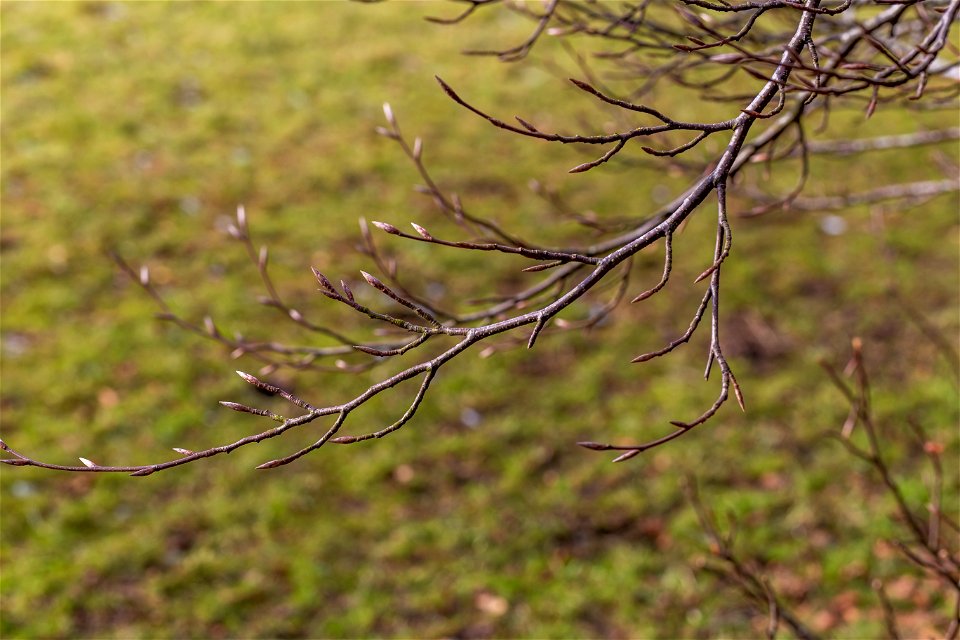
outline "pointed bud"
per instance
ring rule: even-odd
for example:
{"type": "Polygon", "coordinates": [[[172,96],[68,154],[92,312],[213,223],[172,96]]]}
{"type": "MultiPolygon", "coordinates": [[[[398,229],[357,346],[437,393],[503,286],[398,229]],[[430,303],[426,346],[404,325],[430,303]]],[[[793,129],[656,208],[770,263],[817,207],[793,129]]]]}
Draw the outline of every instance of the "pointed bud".
{"type": "Polygon", "coordinates": [[[195,453],[191,450],[183,448],[173,447],[172,449],[176,452],[180,454],[185,456],[192,455],[195,453]]]}
{"type": "Polygon", "coordinates": [[[216,327],[213,320],[210,316],[204,316],[204,326],[207,333],[211,336],[215,336],[219,335],[216,327]]]}
{"type": "Polygon", "coordinates": [[[295,309],[289,309],[288,314],[290,318],[299,323],[304,320],[302,313],[295,309]]]}
{"type": "Polygon", "coordinates": [[[141,267],[140,274],[140,284],[145,287],[149,285],[150,279],[149,268],[145,265],[141,267]]]}
{"type": "Polygon", "coordinates": [[[379,229],[389,234],[399,235],[401,231],[391,224],[377,221],[373,221],[370,223],[379,229]]]}
{"type": "Polygon", "coordinates": [[[626,452],[615,458],[613,461],[615,463],[623,462],[636,456],[642,451],[638,449],[634,449],[626,452]]]}
{"type": "Polygon", "coordinates": [[[261,381],[255,377],[249,374],[239,370],[235,372],[246,382],[254,386],[260,387],[264,384],[261,381]]]}
{"type": "Polygon", "coordinates": [[[389,103],[385,102],[383,105],[383,112],[386,119],[388,123],[395,127],[396,127],[397,123],[391,107],[389,103]]]}
{"type": "Polygon", "coordinates": [[[315,277],[322,288],[330,292],[335,292],[331,282],[318,270],[314,267],[311,267],[312,272],[315,277]]]}
{"type": "Polygon", "coordinates": [[[410,224],[419,235],[426,240],[434,240],[434,237],[421,226],[415,223],[411,222],[410,224]]]}
{"type": "Polygon", "coordinates": [[[539,133],[535,126],[523,119],[516,115],[515,118],[524,128],[533,133],[539,133]]]}
{"type": "Polygon", "coordinates": [[[268,261],[268,247],[265,245],[260,248],[258,259],[258,267],[263,270],[266,266],[268,261]]]}
{"type": "Polygon", "coordinates": [[[277,459],[262,464],[256,467],[257,470],[263,470],[273,468],[279,466],[283,464],[281,460],[277,459]]]}
{"type": "Polygon", "coordinates": [[[361,274],[368,284],[378,289],[381,289],[385,286],[379,280],[370,274],[366,272],[361,270],[361,274]]]}
{"type": "Polygon", "coordinates": [[[348,444],[356,442],[357,438],[354,436],[342,436],[340,437],[334,438],[328,441],[329,442],[335,444],[348,444]]]}
{"type": "Polygon", "coordinates": [[[350,288],[347,283],[343,279],[340,282],[343,290],[346,295],[347,299],[351,302],[355,302],[354,296],[350,288]]]}
{"type": "Polygon", "coordinates": [[[237,223],[240,229],[245,231],[247,224],[246,214],[244,205],[238,205],[237,210],[237,223]]]}
{"type": "Polygon", "coordinates": [[[420,160],[422,153],[422,141],[420,137],[415,137],[412,153],[414,160],[420,160]]]}
{"type": "Polygon", "coordinates": [[[591,441],[582,441],[576,443],[577,445],[591,450],[595,450],[600,451],[609,449],[609,445],[604,444],[591,441]]]}
{"type": "Polygon", "coordinates": [[[572,169],[568,170],[568,173],[572,174],[584,172],[595,166],[595,161],[592,161],[578,165],[572,169]]]}
{"type": "Polygon", "coordinates": [[[378,135],[392,139],[396,139],[397,135],[392,131],[386,128],[381,126],[376,126],[375,130],[378,135]]]}
{"type": "Polygon", "coordinates": [[[86,458],[80,457],[79,459],[86,467],[90,468],[94,468],[98,466],[93,462],[90,460],[86,458]]]}

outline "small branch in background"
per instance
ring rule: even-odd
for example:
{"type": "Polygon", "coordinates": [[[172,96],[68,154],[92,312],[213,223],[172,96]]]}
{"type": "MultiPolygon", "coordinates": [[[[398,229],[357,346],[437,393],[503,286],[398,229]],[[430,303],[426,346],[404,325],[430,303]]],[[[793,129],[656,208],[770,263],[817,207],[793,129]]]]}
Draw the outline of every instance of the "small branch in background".
{"type": "Polygon", "coordinates": [[[787,607],[777,595],[766,577],[755,567],[753,562],[738,555],[734,550],[732,533],[725,535],[721,534],[713,512],[702,502],[696,481],[689,476],[684,484],[684,491],[688,501],[696,513],[702,530],[707,537],[711,555],[722,563],[720,573],[732,579],[740,592],[760,610],[766,610],[768,614],[767,638],[775,638],[781,622],[785,624],[797,638],[804,640],[814,640],[819,637],[800,620],[797,614],[787,607]]]}

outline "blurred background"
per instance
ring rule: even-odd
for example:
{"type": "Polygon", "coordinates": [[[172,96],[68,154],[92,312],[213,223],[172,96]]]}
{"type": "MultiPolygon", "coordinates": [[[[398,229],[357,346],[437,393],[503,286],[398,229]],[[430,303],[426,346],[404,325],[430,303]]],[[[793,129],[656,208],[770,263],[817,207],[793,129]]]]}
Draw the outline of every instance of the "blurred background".
{"type": "MultiPolygon", "coordinates": [[[[887,579],[910,629],[927,635],[950,614],[949,602],[879,539],[901,535],[890,500],[868,468],[823,435],[842,426],[849,408],[818,363],[844,367],[854,335],[863,339],[877,417],[910,500],[923,506],[933,476],[901,430],[907,419],[921,423],[945,448],[946,505],[957,506],[958,398],[952,366],[958,328],[958,200],[952,193],[909,207],[882,204],[836,212],[797,212],[734,220],[734,252],[724,268],[725,348],[746,396],[746,414],[729,405],[711,422],[679,441],[619,465],[574,445],[579,440],[630,442],[654,438],[710,406],[718,384],[701,380],[707,333],[669,358],[634,366],[628,360],[682,334],[703,292],[693,281],[713,256],[713,215],[695,215],[679,239],[673,281],[661,296],[621,309],[593,330],[545,335],[533,351],[506,348],[485,359],[471,352],[443,369],[415,421],[386,440],[324,449],[280,470],[254,471],[255,465],[312,443],[324,425],[192,465],[138,479],[4,467],[0,476],[0,634],[4,637],[709,637],[762,634],[766,618],[710,567],[708,542],[680,488],[685,477],[695,476],[705,503],[740,526],[736,547],[757,558],[782,594],[819,631],[850,638],[882,635],[884,626],[870,580],[887,579]]],[[[224,333],[323,345],[255,300],[263,291],[243,247],[224,233],[239,203],[245,204],[255,244],[269,244],[274,278],[290,303],[326,324],[363,333],[371,324],[317,295],[309,266],[361,288],[358,218],[422,224],[445,238],[459,233],[414,186],[420,178],[395,143],[375,134],[389,100],[404,132],[424,138],[424,159],[441,185],[460,194],[470,208],[523,235],[559,242],[591,236],[528,188],[532,179],[557,191],[572,208],[606,219],[651,212],[690,182],[690,176],[630,156],[583,175],[566,174],[589,155],[500,132],[450,102],[432,78],[438,74],[472,101],[505,118],[517,114],[547,129],[604,129],[611,117],[563,79],[579,75],[575,59],[547,40],[522,64],[460,55],[461,49],[509,46],[526,38],[532,24],[505,11],[481,12],[462,25],[445,28],[422,19],[456,10],[440,3],[4,3],[2,7],[2,389],[2,435],[12,447],[48,462],[75,464],[79,455],[103,464],[140,464],[172,458],[171,446],[201,450],[269,427],[269,422],[219,408],[219,399],[274,407],[232,373],[259,365],[154,318],[157,307],[106,255],[114,250],[135,266],[145,265],[174,310],[197,322],[209,313],[224,333]]],[[[521,260],[453,251],[381,236],[377,243],[422,290],[448,304],[524,286],[521,260]]],[[[821,196],[922,177],[940,158],[956,162],[956,143],[871,154],[868,165],[817,157],[808,193],[821,196]]],[[[340,403],[385,375],[377,368],[361,374],[274,372],[269,378],[316,404],[340,403]]],[[[956,113],[880,111],[867,122],[860,111],[836,116],[847,138],[956,125],[956,113]]],[[[352,417],[352,434],[379,428],[403,412],[413,390],[403,387],[352,417]]],[[[658,281],[662,258],[659,247],[636,261],[637,292],[658,281]]],[[[649,102],[667,107],[681,98],[657,93],[649,102]]]]}

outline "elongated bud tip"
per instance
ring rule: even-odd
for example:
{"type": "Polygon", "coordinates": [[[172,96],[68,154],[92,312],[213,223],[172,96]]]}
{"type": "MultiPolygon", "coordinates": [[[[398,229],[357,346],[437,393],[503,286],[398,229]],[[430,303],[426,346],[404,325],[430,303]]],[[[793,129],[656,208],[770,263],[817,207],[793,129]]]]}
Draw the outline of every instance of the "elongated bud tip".
{"type": "Polygon", "coordinates": [[[370,274],[366,272],[361,270],[361,273],[363,277],[370,285],[375,287],[382,286],[382,283],[376,278],[370,274]]]}
{"type": "Polygon", "coordinates": [[[245,229],[246,225],[246,214],[244,205],[240,204],[237,208],[237,219],[238,225],[241,229],[245,229]]]}
{"type": "Polygon", "coordinates": [[[245,381],[250,384],[255,385],[259,385],[260,381],[255,377],[249,374],[242,371],[237,370],[236,373],[245,381]]]}
{"type": "Polygon", "coordinates": [[[142,286],[147,286],[150,281],[150,276],[148,267],[145,265],[141,267],[139,279],[142,286]]]}
{"type": "Polygon", "coordinates": [[[456,94],[450,86],[443,80],[438,76],[435,75],[435,78],[441,86],[444,91],[452,98],[458,99],[456,94]]]}
{"type": "Polygon", "coordinates": [[[141,469],[130,474],[131,477],[142,477],[150,475],[154,473],[157,470],[151,467],[147,467],[142,469],[141,469]]]}
{"type": "Polygon", "coordinates": [[[340,283],[343,290],[347,298],[351,302],[355,301],[352,291],[347,283],[343,280],[341,280],[340,283]]]}
{"type": "Polygon", "coordinates": [[[614,459],[613,462],[616,463],[622,462],[632,458],[639,454],[641,452],[639,449],[635,449],[626,452],[619,456],[614,459]]]}
{"type": "Polygon", "coordinates": [[[357,438],[354,436],[342,436],[329,440],[330,443],[337,444],[348,444],[356,442],[357,438]]]}
{"type": "Polygon", "coordinates": [[[395,117],[390,104],[386,102],[383,105],[383,109],[384,115],[389,124],[396,126],[396,122],[395,117]]]}
{"type": "Polygon", "coordinates": [[[377,221],[371,221],[371,224],[383,231],[387,233],[395,235],[400,235],[400,230],[393,225],[388,223],[377,221]]]}
{"type": "Polygon", "coordinates": [[[411,222],[411,225],[418,234],[422,237],[427,240],[434,240],[433,236],[428,232],[421,226],[415,223],[411,222]]]}
{"type": "Polygon", "coordinates": [[[335,293],[332,283],[317,269],[311,266],[312,273],[320,285],[322,290],[331,293],[335,293]]]}
{"type": "Polygon", "coordinates": [[[415,137],[412,153],[414,158],[415,159],[419,160],[422,154],[422,150],[423,146],[421,137],[415,137]]]}
{"type": "Polygon", "coordinates": [[[261,470],[270,469],[281,465],[283,461],[279,460],[271,460],[256,467],[257,470],[261,470]]]}
{"type": "Polygon", "coordinates": [[[585,163],[581,164],[569,170],[568,169],[568,173],[572,174],[584,172],[595,166],[595,161],[585,163]]]}
{"type": "Polygon", "coordinates": [[[90,468],[94,468],[98,466],[95,463],[88,459],[83,457],[78,458],[86,467],[90,468]]]}
{"type": "Polygon", "coordinates": [[[194,452],[191,450],[183,448],[173,447],[172,450],[182,455],[192,455],[194,452]]]}
{"type": "Polygon", "coordinates": [[[587,449],[600,451],[608,449],[607,445],[600,443],[592,441],[582,441],[576,443],[577,445],[587,449]]]}

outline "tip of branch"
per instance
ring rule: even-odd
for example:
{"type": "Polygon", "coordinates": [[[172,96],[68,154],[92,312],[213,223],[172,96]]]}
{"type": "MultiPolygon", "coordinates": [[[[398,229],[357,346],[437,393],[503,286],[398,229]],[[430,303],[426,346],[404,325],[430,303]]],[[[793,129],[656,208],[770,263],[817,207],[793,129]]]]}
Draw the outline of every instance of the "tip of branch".
{"type": "Polygon", "coordinates": [[[239,370],[236,370],[237,375],[241,377],[244,381],[255,386],[260,384],[260,381],[255,377],[249,374],[239,370]]]}
{"type": "Polygon", "coordinates": [[[130,474],[131,477],[142,477],[150,475],[157,470],[151,467],[147,467],[142,469],[141,469],[130,474]]]}
{"type": "Polygon", "coordinates": [[[225,401],[219,401],[219,404],[234,411],[259,415],[264,415],[264,411],[235,402],[225,401]]]}
{"type": "Polygon", "coordinates": [[[82,457],[79,457],[79,459],[86,467],[91,468],[96,468],[98,465],[90,460],[86,458],[82,457]]]}
{"type": "Polygon", "coordinates": [[[613,463],[617,463],[625,461],[630,459],[636,456],[641,453],[641,449],[634,449],[624,453],[612,460],[613,463]]]}
{"type": "Polygon", "coordinates": [[[282,460],[275,459],[262,464],[254,468],[258,470],[262,470],[274,468],[283,464],[282,460]]]}
{"type": "Polygon", "coordinates": [[[733,390],[739,406],[744,413],[745,411],[745,406],[743,397],[742,392],[738,383],[735,378],[731,378],[733,390]]]}
{"type": "Polygon", "coordinates": [[[568,171],[568,173],[572,174],[584,172],[590,169],[595,165],[595,161],[591,161],[576,166],[568,171]]]}
{"type": "Polygon", "coordinates": [[[654,353],[646,353],[638,356],[631,360],[631,363],[639,363],[647,361],[654,357],[654,353]]]}
{"type": "Polygon", "coordinates": [[[185,456],[194,454],[193,450],[185,449],[186,448],[173,447],[172,450],[179,454],[183,455],[185,456]]]}
{"type": "Polygon", "coordinates": [[[700,282],[712,274],[717,269],[719,265],[715,262],[713,265],[703,272],[695,279],[694,283],[698,283],[700,282]]]}
{"type": "Polygon", "coordinates": [[[377,221],[371,221],[371,224],[381,230],[389,234],[396,235],[400,235],[400,230],[393,225],[388,223],[377,221]]]}
{"type": "Polygon", "coordinates": [[[376,288],[383,287],[382,283],[375,277],[365,271],[361,270],[361,274],[368,284],[376,288]]]}
{"type": "Polygon", "coordinates": [[[514,116],[515,118],[524,128],[533,133],[539,133],[538,129],[533,125],[527,121],[518,116],[514,116]]]}
{"type": "Polygon", "coordinates": [[[356,442],[358,439],[354,436],[342,436],[335,438],[331,439],[327,442],[335,444],[348,444],[356,442]]]}
{"type": "Polygon", "coordinates": [[[12,466],[25,466],[29,463],[25,460],[11,458],[6,459],[0,459],[0,463],[6,464],[12,466]]]}
{"type": "Polygon", "coordinates": [[[383,105],[383,109],[384,115],[388,123],[392,125],[392,126],[396,126],[396,121],[391,105],[386,101],[383,105]]]}
{"type": "Polygon", "coordinates": [[[592,86],[585,82],[574,78],[569,78],[570,82],[580,89],[592,93],[596,92],[592,86]]]}
{"type": "Polygon", "coordinates": [[[579,446],[588,449],[598,451],[608,450],[609,446],[605,444],[592,441],[581,441],[576,443],[579,446]]]}
{"type": "Polygon", "coordinates": [[[334,293],[335,291],[332,284],[319,270],[312,266],[311,265],[311,270],[314,276],[322,288],[328,292],[334,293]]]}
{"type": "Polygon", "coordinates": [[[679,421],[670,421],[670,424],[677,428],[682,430],[686,430],[690,428],[690,427],[691,426],[686,423],[679,421]]]}
{"type": "Polygon", "coordinates": [[[446,94],[454,100],[459,102],[459,97],[453,89],[443,80],[438,76],[435,75],[435,78],[442,88],[446,94]]]}
{"type": "Polygon", "coordinates": [[[424,228],[416,223],[411,222],[410,224],[419,235],[426,240],[434,240],[433,236],[424,228]]]}

